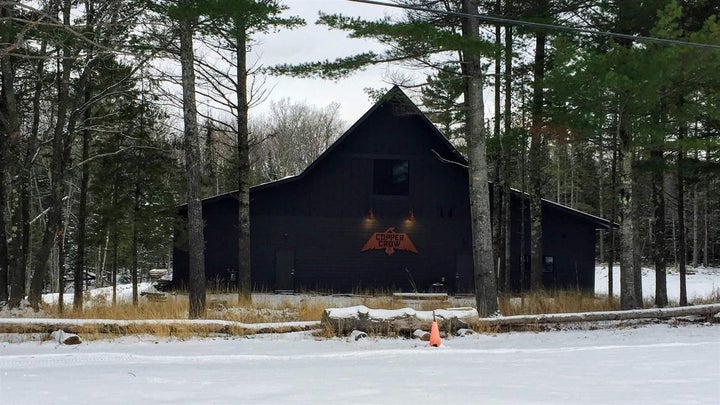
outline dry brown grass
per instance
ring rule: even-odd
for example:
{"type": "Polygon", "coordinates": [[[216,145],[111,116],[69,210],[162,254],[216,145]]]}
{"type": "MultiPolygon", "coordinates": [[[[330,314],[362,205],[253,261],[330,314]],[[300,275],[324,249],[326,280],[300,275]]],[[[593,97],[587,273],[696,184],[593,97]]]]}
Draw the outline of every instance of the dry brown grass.
{"type": "MultiPolygon", "coordinates": [[[[208,307],[207,318],[245,323],[257,323],[303,321],[319,321],[327,308],[361,305],[374,309],[397,309],[409,307],[414,309],[427,311],[443,308],[474,305],[473,297],[452,297],[448,300],[403,300],[389,295],[336,297],[316,295],[282,297],[262,294],[254,298],[253,302],[243,301],[239,302],[236,294],[213,294],[208,296],[208,307]]],[[[154,303],[143,298],[138,306],[123,303],[115,306],[101,300],[94,302],[81,313],[68,308],[61,314],[56,306],[44,306],[44,317],[59,318],[132,320],[173,319],[188,319],[188,297],[183,294],[172,294],[164,301],[154,303]]],[[[501,313],[505,316],[533,314],[606,311],[619,309],[618,299],[610,300],[606,297],[565,291],[545,291],[515,296],[501,296],[499,301],[501,313]]],[[[218,331],[195,325],[149,323],[113,328],[89,325],[77,331],[86,339],[105,338],[130,334],[149,334],[161,337],[171,337],[211,336],[218,331]]],[[[471,328],[482,333],[498,333],[500,327],[472,321],[471,328]]],[[[256,332],[237,326],[224,332],[232,334],[248,334],[256,332]]],[[[318,337],[334,336],[333,330],[318,330],[313,333],[318,337]]],[[[720,302],[720,289],[716,289],[713,295],[707,298],[707,302],[720,302]]]]}
{"type": "Polygon", "coordinates": [[[103,303],[99,304],[95,303],[91,306],[86,307],[83,311],[77,311],[67,306],[61,314],[57,305],[44,306],[43,309],[48,317],[52,318],[79,319],[113,319],[122,320],[145,319],[180,319],[187,318],[188,310],[188,301],[186,296],[174,296],[166,301],[160,302],[150,302],[143,300],[137,307],[129,303],[121,303],[114,306],[110,303],[103,303]]]}
{"type": "Polygon", "coordinates": [[[592,294],[586,294],[570,291],[560,291],[554,292],[540,291],[522,295],[518,297],[509,297],[505,296],[500,298],[500,311],[504,316],[538,314],[561,313],[608,311],[619,309],[619,302],[615,299],[610,300],[605,296],[596,296],[592,294]]]}
{"type": "Polygon", "coordinates": [[[324,311],[328,306],[323,302],[319,302],[307,299],[302,301],[299,310],[299,321],[311,321],[320,320],[324,311]]]}
{"type": "Polygon", "coordinates": [[[170,337],[182,339],[196,337],[208,337],[217,333],[213,330],[196,325],[192,326],[177,324],[172,325],[164,324],[132,324],[125,327],[119,327],[113,330],[109,330],[104,326],[86,325],[71,331],[82,337],[83,340],[92,340],[116,338],[129,335],[151,335],[160,338],[170,338],[170,337]]]}
{"type": "MultiPolygon", "coordinates": [[[[256,299],[252,302],[238,302],[237,296],[232,294],[209,295],[207,318],[248,323],[300,321],[313,321],[321,319],[324,309],[335,306],[332,299],[326,296],[310,296],[304,297],[290,296],[286,299],[256,299]]],[[[125,302],[114,306],[106,302],[94,302],[81,312],[67,308],[61,313],[56,305],[44,306],[45,317],[57,318],[133,320],[138,319],[186,319],[188,312],[188,303],[186,294],[168,295],[167,301],[151,302],[143,299],[137,307],[125,302]]],[[[499,301],[500,311],[505,316],[528,314],[605,311],[619,309],[618,301],[607,298],[567,291],[553,292],[544,291],[518,296],[502,296],[499,301]]],[[[398,309],[407,307],[425,311],[456,306],[457,302],[442,300],[406,300],[394,298],[390,295],[359,297],[351,305],[363,305],[375,309],[398,309]]],[[[718,298],[710,296],[709,301],[718,298]]]]}
{"type": "Polygon", "coordinates": [[[483,323],[478,320],[472,320],[468,322],[468,328],[476,332],[486,334],[495,334],[501,332],[501,327],[498,325],[494,325],[486,323],[483,323]]]}

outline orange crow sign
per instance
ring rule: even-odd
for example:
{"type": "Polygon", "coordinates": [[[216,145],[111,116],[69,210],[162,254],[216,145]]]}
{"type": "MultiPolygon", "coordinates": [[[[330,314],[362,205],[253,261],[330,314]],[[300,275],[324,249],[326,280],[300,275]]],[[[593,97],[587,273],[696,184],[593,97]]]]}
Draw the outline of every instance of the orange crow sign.
{"type": "Polygon", "coordinates": [[[396,233],[394,227],[390,227],[384,232],[375,232],[365,244],[361,250],[361,252],[371,250],[384,249],[386,254],[391,255],[397,250],[404,250],[419,253],[406,233],[396,233]]]}

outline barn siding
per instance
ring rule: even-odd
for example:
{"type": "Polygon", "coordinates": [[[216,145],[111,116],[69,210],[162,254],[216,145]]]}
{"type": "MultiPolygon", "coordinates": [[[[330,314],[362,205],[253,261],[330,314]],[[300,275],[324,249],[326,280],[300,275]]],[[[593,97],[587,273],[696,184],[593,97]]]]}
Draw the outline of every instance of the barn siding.
{"type": "MultiPolygon", "coordinates": [[[[379,103],[359,122],[299,177],[251,188],[252,279],[255,290],[272,290],[278,288],[276,255],[281,252],[283,265],[294,255],[293,289],[344,292],[374,290],[413,291],[412,280],[419,291],[427,291],[432,284],[442,280],[449,291],[472,292],[472,273],[468,267],[471,253],[470,220],[467,171],[461,166],[441,161],[436,153],[451,161],[463,160],[407,99],[379,103]],[[409,161],[410,187],[408,196],[373,195],[373,163],[374,159],[400,159],[409,161]],[[397,251],[390,256],[382,250],[360,251],[374,232],[383,232],[391,227],[408,235],[419,252],[397,251]],[[367,219],[370,211],[375,215],[373,220],[367,219]],[[466,269],[463,274],[458,274],[458,268],[466,269]],[[407,220],[412,212],[415,221],[407,220]]],[[[555,256],[555,272],[545,274],[546,287],[593,289],[594,280],[595,228],[596,224],[581,213],[564,211],[556,206],[544,204],[545,255],[555,256]]],[[[209,280],[224,279],[236,268],[237,256],[236,238],[237,202],[231,193],[204,201],[203,213],[206,224],[206,269],[209,280]]],[[[526,242],[524,250],[520,248],[520,219],[521,200],[517,192],[511,200],[512,220],[512,256],[511,277],[513,289],[520,290],[519,251],[529,255],[529,209],[526,203],[526,242]]],[[[177,247],[174,254],[175,278],[180,283],[187,279],[187,253],[177,247]]],[[[179,234],[176,239],[181,246],[183,238],[179,234]]]]}

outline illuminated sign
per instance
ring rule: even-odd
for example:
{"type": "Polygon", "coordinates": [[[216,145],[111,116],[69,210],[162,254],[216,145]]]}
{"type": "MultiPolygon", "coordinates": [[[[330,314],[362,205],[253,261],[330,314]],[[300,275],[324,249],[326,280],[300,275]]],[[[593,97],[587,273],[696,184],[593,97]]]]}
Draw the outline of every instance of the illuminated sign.
{"type": "Polygon", "coordinates": [[[384,249],[386,254],[391,255],[397,250],[404,250],[416,253],[419,253],[407,234],[395,232],[394,227],[390,227],[384,232],[375,232],[365,244],[361,250],[362,251],[384,249]]]}

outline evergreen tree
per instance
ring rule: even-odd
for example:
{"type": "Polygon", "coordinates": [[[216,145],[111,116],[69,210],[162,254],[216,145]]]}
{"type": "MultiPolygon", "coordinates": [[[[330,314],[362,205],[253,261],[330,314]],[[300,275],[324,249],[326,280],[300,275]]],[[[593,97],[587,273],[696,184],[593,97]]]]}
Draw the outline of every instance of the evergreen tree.
{"type": "Polygon", "coordinates": [[[456,143],[462,140],[463,126],[465,120],[464,113],[462,106],[463,84],[462,77],[459,71],[459,67],[451,66],[446,69],[442,69],[427,77],[426,85],[421,88],[421,102],[425,113],[432,122],[438,126],[441,132],[449,140],[456,143]]]}
{"type": "MultiPolygon", "coordinates": [[[[404,20],[394,21],[388,18],[376,21],[369,21],[337,15],[321,15],[319,22],[335,29],[350,31],[353,37],[374,39],[388,46],[383,53],[367,52],[330,61],[314,62],[297,65],[284,65],[273,67],[272,72],[300,76],[317,76],[331,79],[341,77],[373,64],[402,62],[451,70],[459,64],[463,73],[465,112],[465,131],[470,167],[470,197],[477,310],[484,316],[497,312],[497,285],[493,263],[487,169],[482,88],[485,68],[481,65],[481,56],[491,54],[495,48],[479,36],[479,20],[472,18],[457,18],[441,13],[408,12],[404,20]]],[[[443,11],[461,11],[478,15],[480,3],[476,0],[465,0],[461,2],[430,2],[422,1],[399,1],[404,4],[414,4],[443,11]]]]}
{"type": "MultiPolygon", "coordinates": [[[[252,284],[251,280],[250,235],[250,202],[249,198],[250,176],[250,139],[248,127],[248,114],[250,103],[247,84],[248,78],[247,49],[253,35],[273,29],[293,27],[304,24],[304,21],[294,17],[286,18],[279,15],[287,8],[276,0],[216,0],[207,2],[209,20],[209,34],[219,38],[221,47],[230,50],[236,62],[235,69],[235,76],[231,81],[235,90],[235,100],[229,104],[236,122],[234,126],[237,135],[238,191],[238,290],[239,298],[247,301],[251,299],[252,284]]],[[[215,77],[211,74],[208,78],[215,77]]]]}

